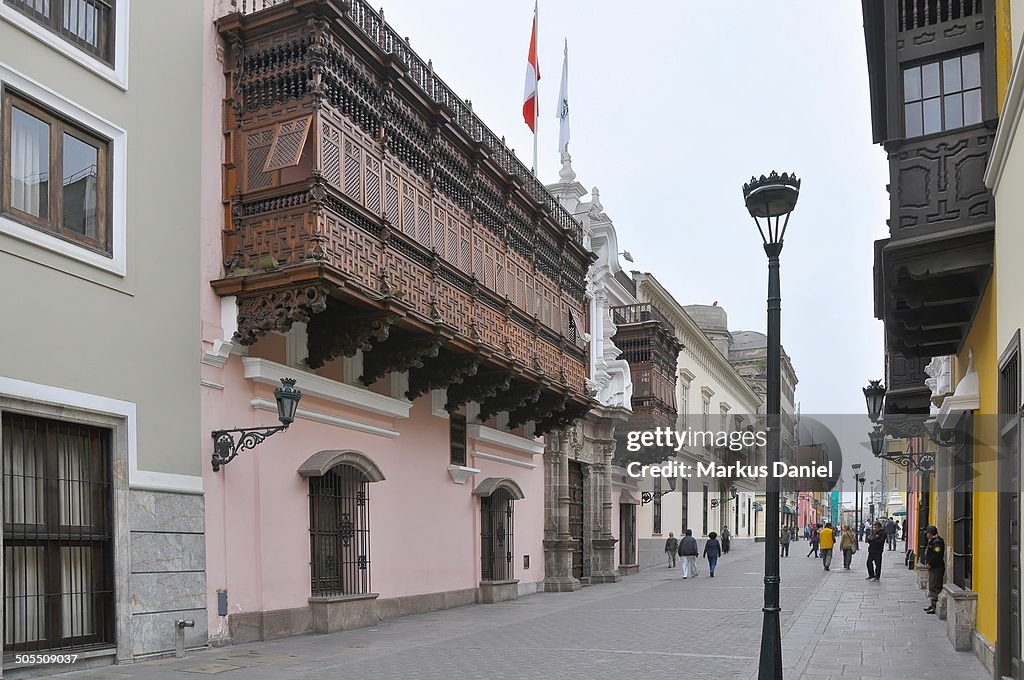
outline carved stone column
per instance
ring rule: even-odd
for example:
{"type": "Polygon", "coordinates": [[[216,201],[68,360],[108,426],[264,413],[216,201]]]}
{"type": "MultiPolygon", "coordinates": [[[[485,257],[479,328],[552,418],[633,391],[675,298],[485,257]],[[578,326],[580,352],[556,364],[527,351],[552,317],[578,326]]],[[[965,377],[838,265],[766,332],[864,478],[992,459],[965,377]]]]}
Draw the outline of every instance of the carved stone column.
{"type": "Polygon", "coordinates": [[[544,539],[545,563],[545,573],[544,588],[546,592],[566,592],[580,590],[582,583],[572,575],[573,541],[569,531],[569,481],[568,438],[564,430],[548,435],[551,458],[555,469],[547,476],[545,482],[557,488],[547,490],[546,497],[556,501],[552,508],[556,521],[556,537],[544,539]]]}
{"type": "Polygon", "coordinates": [[[615,547],[618,541],[612,533],[612,493],[611,462],[615,447],[614,440],[609,441],[605,440],[599,443],[602,460],[595,471],[601,484],[601,536],[593,541],[594,551],[593,571],[591,575],[591,583],[611,583],[620,581],[623,577],[615,568],[615,547]]]}

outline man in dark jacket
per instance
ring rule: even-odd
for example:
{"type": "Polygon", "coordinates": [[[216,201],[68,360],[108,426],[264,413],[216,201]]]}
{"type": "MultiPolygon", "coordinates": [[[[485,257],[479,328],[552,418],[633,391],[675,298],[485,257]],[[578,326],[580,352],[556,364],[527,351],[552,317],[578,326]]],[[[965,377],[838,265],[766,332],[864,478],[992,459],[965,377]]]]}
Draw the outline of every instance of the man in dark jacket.
{"type": "Polygon", "coordinates": [[[673,532],[670,532],[665,545],[665,551],[668,557],[669,563],[668,568],[672,568],[676,566],[676,558],[678,546],[678,539],[675,538],[673,532]]]}
{"type": "Polygon", "coordinates": [[[682,558],[681,562],[682,574],[684,579],[697,576],[697,559],[699,552],[697,540],[692,536],[692,530],[686,529],[685,534],[679,543],[678,554],[682,558]]]}
{"type": "Polygon", "coordinates": [[[882,556],[887,540],[887,535],[880,522],[876,521],[872,524],[872,529],[867,538],[868,550],[867,565],[868,575],[867,580],[879,581],[882,562],[882,556]]]}
{"type": "Polygon", "coordinates": [[[924,557],[924,561],[928,568],[928,593],[931,605],[923,611],[930,614],[935,613],[938,598],[943,586],[945,567],[945,544],[943,539],[939,536],[937,527],[931,525],[926,528],[926,537],[928,542],[924,557]]]}
{"type": "Polygon", "coordinates": [[[896,550],[896,535],[898,531],[898,527],[895,521],[891,518],[886,520],[885,528],[889,550],[892,551],[896,550]]]}

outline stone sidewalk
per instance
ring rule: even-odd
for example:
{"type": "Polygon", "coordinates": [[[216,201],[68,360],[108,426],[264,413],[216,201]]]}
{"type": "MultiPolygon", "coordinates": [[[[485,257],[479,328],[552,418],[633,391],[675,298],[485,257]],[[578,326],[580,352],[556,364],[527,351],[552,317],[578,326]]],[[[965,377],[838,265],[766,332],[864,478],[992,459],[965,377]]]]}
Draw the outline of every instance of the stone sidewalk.
{"type": "MultiPolygon", "coordinates": [[[[513,602],[473,606],[389,620],[370,628],[328,635],[307,635],[268,642],[193,651],[184,659],[165,659],[59,675],[70,680],[187,680],[213,676],[227,680],[308,680],[323,678],[391,680],[471,680],[491,676],[522,680],[587,680],[623,677],[679,677],[688,680],[746,679],[755,677],[761,625],[763,544],[734,542],[735,549],[722,558],[715,579],[707,578],[706,562],[700,561],[700,578],[683,580],[678,570],[652,568],[616,584],[587,587],[576,593],[540,593],[513,602]]],[[[887,553],[881,583],[864,582],[864,553],[857,554],[854,572],[823,571],[820,561],[804,558],[807,542],[798,542],[782,563],[783,646],[787,680],[849,680],[857,678],[913,680],[985,680],[984,668],[971,655],[954,653],[945,636],[944,622],[923,613],[924,597],[910,572],[887,553]]]]}
{"type": "MultiPolygon", "coordinates": [[[[918,587],[916,573],[905,568],[902,550],[884,552],[881,581],[866,582],[866,553],[863,549],[854,556],[853,571],[848,572],[834,567],[822,584],[812,593],[797,617],[792,620],[783,637],[785,677],[806,680],[852,680],[859,678],[878,680],[990,680],[990,676],[973,654],[954,652],[946,634],[946,622],[922,611],[928,603],[925,591],[918,587]]],[[[755,668],[749,677],[757,678],[755,668]]]]}

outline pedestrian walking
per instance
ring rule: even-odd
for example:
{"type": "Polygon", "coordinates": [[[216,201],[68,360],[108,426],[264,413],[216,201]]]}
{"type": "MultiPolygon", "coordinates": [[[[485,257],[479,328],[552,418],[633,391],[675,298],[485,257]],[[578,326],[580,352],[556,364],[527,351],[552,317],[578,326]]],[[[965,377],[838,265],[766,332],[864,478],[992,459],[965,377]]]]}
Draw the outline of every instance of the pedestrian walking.
{"type": "Polygon", "coordinates": [[[709,534],[704,546],[703,555],[708,560],[710,577],[714,579],[717,562],[723,551],[723,547],[717,539],[717,533],[712,531],[709,534]]]}
{"type": "Polygon", "coordinates": [[[930,606],[923,611],[930,614],[936,613],[936,607],[939,595],[943,587],[945,567],[945,543],[938,533],[938,529],[930,524],[926,529],[926,537],[928,541],[925,556],[925,562],[928,568],[928,594],[930,601],[930,606]]]}
{"type": "Polygon", "coordinates": [[[831,523],[826,523],[825,527],[819,531],[819,544],[821,557],[825,571],[830,571],[830,568],[835,539],[831,523]]]}
{"type": "Polygon", "coordinates": [[[810,533],[808,539],[810,543],[810,549],[807,555],[809,558],[813,552],[815,558],[819,557],[819,525],[815,525],[810,528],[810,533]]]}
{"type": "Polygon", "coordinates": [[[868,549],[867,567],[868,573],[867,580],[879,581],[882,562],[882,554],[886,545],[887,537],[884,529],[879,521],[875,521],[871,531],[867,539],[868,549]]]}
{"type": "Polygon", "coordinates": [[[721,540],[722,554],[728,553],[730,549],[731,535],[727,527],[723,527],[721,535],[721,540]]]}
{"type": "Polygon", "coordinates": [[[669,532],[669,536],[665,545],[665,552],[669,560],[668,568],[672,568],[676,566],[676,558],[678,546],[678,539],[675,538],[673,532],[669,532]]]}
{"type": "Polygon", "coordinates": [[[840,539],[840,549],[843,554],[843,566],[845,570],[850,570],[852,562],[853,555],[856,551],[856,537],[851,526],[848,524],[843,527],[840,539]]]}
{"type": "Polygon", "coordinates": [[[890,551],[896,551],[896,535],[899,528],[893,518],[887,519],[884,527],[886,532],[888,545],[890,551]]]}
{"type": "Polygon", "coordinates": [[[682,576],[684,579],[698,576],[696,562],[699,553],[697,541],[694,537],[691,529],[686,529],[685,534],[679,542],[678,555],[682,558],[681,563],[682,576]]]}
{"type": "Polygon", "coordinates": [[[901,524],[901,531],[902,539],[905,544],[907,543],[907,519],[904,517],[901,524]]]}
{"type": "Polygon", "coordinates": [[[789,550],[791,539],[791,531],[787,528],[783,528],[780,535],[780,546],[781,552],[780,557],[785,557],[789,555],[789,550]]]}
{"type": "Polygon", "coordinates": [[[810,524],[808,522],[804,527],[803,531],[804,539],[809,541],[811,532],[810,528],[810,524]]]}

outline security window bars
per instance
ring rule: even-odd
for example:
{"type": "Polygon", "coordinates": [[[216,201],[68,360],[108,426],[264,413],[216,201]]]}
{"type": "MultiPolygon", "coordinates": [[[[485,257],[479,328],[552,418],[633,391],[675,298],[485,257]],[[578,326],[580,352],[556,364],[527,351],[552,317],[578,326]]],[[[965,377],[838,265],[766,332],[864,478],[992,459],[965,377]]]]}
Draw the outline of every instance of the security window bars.
{"type": "Polygon", "coordinates": [[[681,536],[688,526],[688,480],[680,478],[678,482],[678,489],[681,493],[681,536]]]}
{"type": "Polygon", "coordinates": [[[4,655],[15,652],[74,649],[112,645],[114,641],[114,593],[111,519],[112,505],[109,430],[27,416],[5,413],[2,417],[2,452],[4,559],[4,655]]]}
{"type": "Polygon", "coordinates": [[[963,442],[954,448],[953,473],[953,582],[965,590],[972,590],[973,562],[973,488],[974,469],[973,418],[969,414],[963,417],[965,424],[962,430],[965,434],[963,442]]]}
{"type": "Polygon", "coordinates": [[[904,69],[903,74],[903,88],[905,123],[905,137],[910,138],[977,124],[982,121],[981,67],[980,52],[976,51],[904,69]]]}
{"type": "Polygon", "coordinates": [[[467,428],[466,417],[463,415],[452,413],[449,418],[450,426],[450,462],[452,465],[465,466],[467,462],[467,428]]]}
{"type": "Polygon", "coordinates": [[[705,484],[703,487],[702,520],[702,535],[707,535],[709,527],[709,519],[708,515],[709,511],[709,487],[705,484]]]}
{"type": "Polygon", "coordinates": [[[107,255],[111,255],[108,198],[109,189],[108,170],[109,142],[94,135],[6,89],[3,96],[3,133],[2,137],[3,165],[2,210],[4,214],[20,222],[107,255]]]}
{"type": "Polygon", "coordinates": [[[75,46],[110,66],[113,62],[114,8],[114,0],[4,0],[5,3],[75,46]]]}
{"type": "Polygon", "coordinates": [[[360,470],[349,465],[342,464],[334,467],[321,477],[311,477],[309,483],[310,517],[311,595],[317,597],[370,593],[369,512],[368,480],[360,470]]]}
{"type": "Polygon", "coordinates": [[[629,504],[620,504],[620,527],[619,558],[620,564],[629,565],[636,564],[636,520],[635,505],[629,504]]]}
{"type": "Polygon", "coordinates": [[[481,581],[501,581],[514,579],[514,500],[507,490],[499,488],[489,496],[481,498],[481,581]]]}

